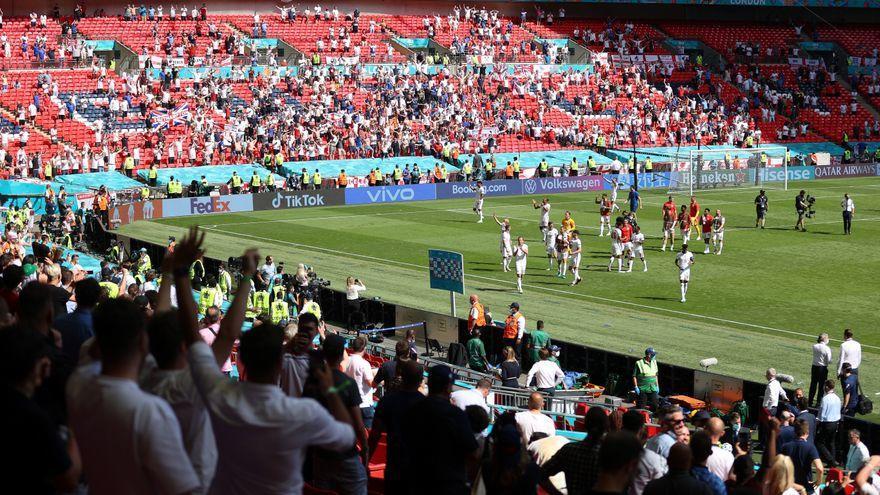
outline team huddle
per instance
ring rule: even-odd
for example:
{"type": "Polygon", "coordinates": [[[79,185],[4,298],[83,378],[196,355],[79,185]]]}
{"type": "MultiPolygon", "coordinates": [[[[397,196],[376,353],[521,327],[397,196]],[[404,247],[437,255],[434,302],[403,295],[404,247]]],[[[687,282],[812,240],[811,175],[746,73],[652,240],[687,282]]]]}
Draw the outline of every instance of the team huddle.
{"type": "MultiPolygon", "coordinates": [[[[702,210],[695,196],[691,196],[689,204],[678,207],[671,195],[661,206],[662,228],[662,242],[661,251],[675,252],[676,231],[680,235],[681,247],[674,261],[679,270],[679,279],[681,290],[681,302],[685,302],[690,278],[690,268],[695,262],[694,254],[687,248],[693,232],[695,240],[702,237],[705,247],[703,254],[722,255],[726,220],[719,208],[713,215],[708,207],[702,210]]],[[[642,208],[636,187],[631,188],[629,199],[631,210],[623,210],[617,203],[619,184],[617,180],[611,180],[611,193],[594,199],[599,209],[599,237],[611,237],[610,256],[607,271],[612,271],[616,262],[618,273],[631,273],[636,258],[640,259],[644,273],[649,271],[644,251],[645,235],[638,224],[636,211],[642,208]],[[611,215],[617,211],[621,213],[612,224],[611,215]]],[[[539,227],[547,259],[547,272],[555,268],[557,278],[566,279],[570,272],[572,276],[571,287],[582,282],[580,270],[584,249],[580,233],[570,210],[565,211],[559,229],[551,220],[551,200],[545,197],[541,202],[532,201],[533,208],[539,211],[539,227]]],[[[529,248],[523,236],[518,236],[514,244],[512,236],[510,218],[499,219],[494,213],[493,218],[501,230],[500,246],[502,270],[509,273],[513,260],[519,294],[523,292],[523,280],[528,262],[529,248]]],[[[483,209],[486,189],[480,180],[470,188],[476,194],[473,210],[478,216],[478,223],[483,223],[483,209]]]]}

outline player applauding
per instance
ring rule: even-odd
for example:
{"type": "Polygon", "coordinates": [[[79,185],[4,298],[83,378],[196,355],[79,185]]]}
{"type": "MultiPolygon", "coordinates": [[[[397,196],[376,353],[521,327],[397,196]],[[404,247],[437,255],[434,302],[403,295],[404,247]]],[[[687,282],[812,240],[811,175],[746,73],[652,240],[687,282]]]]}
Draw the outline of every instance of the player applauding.
{"type": "Polygon", "coordinates": [[[497,215],[493,214],[493,218],[501,228],[501,233],[500,248],[502,259],[502,267],[504,272],[510,271],[509,265],[511,260],[512,254],[513,253],[511,244],[510,221],[506,218],[502,221],[498,220],[497,215]]]}
{"type": "Polygon", "coordinates": [[[582,279],[579,273],[579,269],[582,256],[582,244],[579,238],[579,230],[575,230],[571,232],[571,238],[569,242],[570,258],[571,261],[570,266],[574,279],[571,284],[573,286],[580,283],[582,279]]]}

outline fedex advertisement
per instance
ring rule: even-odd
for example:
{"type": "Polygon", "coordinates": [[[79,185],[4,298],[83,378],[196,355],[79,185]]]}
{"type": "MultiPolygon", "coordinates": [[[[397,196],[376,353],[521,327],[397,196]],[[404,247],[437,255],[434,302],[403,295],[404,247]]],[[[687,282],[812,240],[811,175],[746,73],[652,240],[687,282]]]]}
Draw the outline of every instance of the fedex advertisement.
{"type": "Polygon", "coordinates": [[[413,185],[369,187],[349,188],[345,189],[345,205],[363,204],[409,202],[414,201],[433,200],[437,198],[437,192],[434,184],[419,184],[413,185]]]}
{"type": "MultiPolygon", "coordinates": [[[[440,183],[435,185],[437,199],[473,198],[476,194],[475,190],[476,186],[476,182],[454,182],[452,183],[440,183]]],[[[503,196],[518,195],[522,194],[522,180],[495,180],[482,182],[486,192],[486,196],[503,196]]]]}
{"type": "Polygon", "coordinates": [[[239,195],[227,195],[203,197],[181,198],[163,200],[163,206],[162,210],[165,218],[172,217],[224,213],[233,213],[253,211],[253,196],[249,194],[243,194],[239,195]]]}
{"type": "Polygon", "coordinates": [[[576,176],[574,177],[536,178],[523,180],[522,183],[523,194],[528,195],[539,194],[548,194],[572,192],[597,191],[604,189],[604,180],[598,176],[576,176]]]}

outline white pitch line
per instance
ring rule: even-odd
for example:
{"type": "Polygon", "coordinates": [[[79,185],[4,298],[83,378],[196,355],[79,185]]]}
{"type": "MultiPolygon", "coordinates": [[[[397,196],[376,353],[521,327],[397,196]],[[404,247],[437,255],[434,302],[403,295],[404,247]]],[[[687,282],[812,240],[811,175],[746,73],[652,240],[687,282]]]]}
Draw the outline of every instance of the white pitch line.
{"type": "MultiPolygon", "coordinates": [[[[569,295],[611,303],[651,310],[723,323],[744,326],[774,332],[813,338],[815,334],[810,334],[760,325],[681,311],[608,298],[587,294],[523,283],[524,287],[551,292],[569,295]]],[[[348,256],[424,270],[430,268],[423,265],[377,257],[288,241],[269,238],[254,235],[228,231],[218,228],[204,228],[207,230],[238,237],[246,237],[267,242],[321,251],[331,254],[348,256]]],[[[469,277],[507,285],[514,285],[514,281],[502,280],[484,276],[468,274],[469,277]]],[[[865,348],[880,349],[878,346],[862,344],[865,348]]],[[[838,341],[836,338],[831,341],[838,341]]]]}

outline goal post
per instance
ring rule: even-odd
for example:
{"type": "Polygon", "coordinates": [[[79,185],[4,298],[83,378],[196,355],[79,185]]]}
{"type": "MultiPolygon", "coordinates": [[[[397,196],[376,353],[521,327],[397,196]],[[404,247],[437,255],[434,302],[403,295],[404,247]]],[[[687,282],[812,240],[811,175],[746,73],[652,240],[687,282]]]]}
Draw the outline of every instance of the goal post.
{"type": "Polygon", "coordinates": [[[681,153],[683,160],[672,164],[675,180],[671,180],[671,192],[687,193],[692,195],[696,190],[706,190],[735,187],[748,187],[765,188],[767,183],[780,183],[785,190],[788,185],[788,164],[785,158],[787,148],[776,146],[763,146],[749,149],[717,147],[687,150],[687,156],[681,153]]]}

